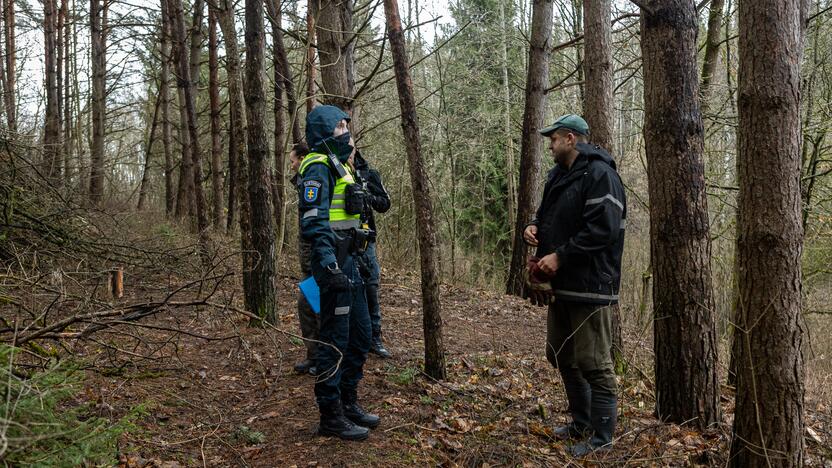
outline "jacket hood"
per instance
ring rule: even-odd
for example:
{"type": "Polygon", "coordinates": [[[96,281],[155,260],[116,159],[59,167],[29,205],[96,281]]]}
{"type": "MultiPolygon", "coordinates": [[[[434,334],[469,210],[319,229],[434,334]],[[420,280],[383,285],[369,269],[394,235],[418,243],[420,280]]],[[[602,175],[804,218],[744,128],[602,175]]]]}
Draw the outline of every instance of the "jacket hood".
{"type": "Polygon", "coordinates": [[[306,141],[312,151],[316,152],[329,153],[329,149],[326,147],[325,142],[333,137],[333,131],[340,120],[344,119],[348,121],[351,119],[347,113],[337,107],[329,105],[318,105],[307,115],[306,122],[306,141]]]}
{"type": "Polygon", "coordinates": [[[589,161],[594,160],[599,160],[609,165],[614,169],[616,169],[616,164],[613,158],[605,149],[598,145],[583,143],[577,143],[576,148],[580,154],[586,156],[589,161]]]}

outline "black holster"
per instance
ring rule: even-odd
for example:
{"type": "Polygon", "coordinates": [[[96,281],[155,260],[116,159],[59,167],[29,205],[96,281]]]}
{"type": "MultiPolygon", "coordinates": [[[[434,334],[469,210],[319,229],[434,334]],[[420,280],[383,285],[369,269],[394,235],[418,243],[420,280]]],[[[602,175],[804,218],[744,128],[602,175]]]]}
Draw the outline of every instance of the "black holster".
{"type": "Polygon", "coordinates": [[[362,255],[366,250],[370,241],[372,231],[368,229],[362,229],[350,228],[352,229],[341,231],[335,231],[336,243],[336,259],[339,265],[343,265],[348,255],[362,255]]]}

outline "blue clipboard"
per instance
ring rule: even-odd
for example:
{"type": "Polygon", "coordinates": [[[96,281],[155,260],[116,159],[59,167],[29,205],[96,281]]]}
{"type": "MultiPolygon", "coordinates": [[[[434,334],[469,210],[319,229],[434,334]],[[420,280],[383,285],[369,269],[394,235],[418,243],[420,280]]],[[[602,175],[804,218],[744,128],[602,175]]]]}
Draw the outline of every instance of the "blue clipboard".
{"type": "Polygon", "coordinates": [[[320,290],[313,276],[311,276],[301,281],[298,285],[299,289],[316,315],[320,313],[320,290]]]}

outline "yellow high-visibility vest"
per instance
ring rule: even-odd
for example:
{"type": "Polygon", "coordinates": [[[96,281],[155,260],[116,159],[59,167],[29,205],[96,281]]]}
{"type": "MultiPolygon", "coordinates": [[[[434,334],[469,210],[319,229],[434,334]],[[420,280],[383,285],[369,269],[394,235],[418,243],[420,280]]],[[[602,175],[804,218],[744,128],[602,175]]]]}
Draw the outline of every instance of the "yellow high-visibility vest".
{"type": "MultiPolygon", "coordinates": [[[[332,202],[329,211],[329,219],[330,225],[333,230],[346,230],[352,228],[361,228],[360,214],[348,214],[345,209],[345,195],[347,185],[354,184],[355,180],[350,166],[344,165],[346,173],[343,177],[339,177],[336,182],[333,192],[332,202]]],[[[319,163],[331,168],[331,163],[326,155],[318,153],[309,153],[301,162],[299,170],[300,175],[303,176],[306,169],[312,164],[319,163]]]]}

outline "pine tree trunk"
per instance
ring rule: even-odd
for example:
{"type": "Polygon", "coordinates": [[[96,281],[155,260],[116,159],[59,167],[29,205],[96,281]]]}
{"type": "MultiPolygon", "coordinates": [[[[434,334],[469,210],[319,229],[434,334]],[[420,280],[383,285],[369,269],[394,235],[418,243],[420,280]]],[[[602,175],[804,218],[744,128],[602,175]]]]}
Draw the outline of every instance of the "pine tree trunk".
{"type": "Polygon", "coordinates": [[[737,224],[738,305],[735,334],[735,357],[738,361],[736,407],[729,464],[733,467],[770,466],[800,467],[804,464],[804,363],[801,351],[802,338],[801,311],[803,230],[801,218],[800,169],[801,130],[800,125],[800,67],[803,43],[801,0],[739,2],[738,165],[739,190],[737,224]]]}
{"type": "Polygon", "coordinates": [[[266,0],[265,2],[271,22],[272,42],[273,90],[273,110],[274,126],[273,130],[274,166],[274,171],[272,179],[272,199],[278,254],[283,246],[284,221],[283,216],[285,200],[285,162],[284,153],[285,147],[283,97],[286,80],[283,75],[281,52],[283,40],[280,28],[280,17],[274,4],[274,0],[266,0]]]}
{"type": "Polygon", "coordinates": [[[4,14],[5,22],[5,41],[6,79],[5,86],[4,103],[7,122],[7,127],[10,132],[17,132],[16,109],[16,47],[15,0],[0,0],[5,2],[4,14]]]}
{"type": "Polygon", "coordinates": [[[504,136],[506,147],[506,170],[508,183],[507,204],[509,219],[509,225],[513,227],[516,223],[516,212],[517,190],[515,173],[514,146],[511,124],[511,105],[510,86],[508,74],[509,63],[508,62],[508,41],[509,27],[506,21],[505,6],[506,0],[500,0],[499,5],[499,10],[501,34],[501,79],[502,77],[503,111],[504,136]]]}
{"type": "Polygon", "coordinates": [[[529,54],[529,64],[525,89],[525,102],[521,140],[520,159],[520,178],[518,188],[517,212],[511,261],[506,290],[507,294],[522,296],[524,292],[524,281],[523,272],[527,261],[528,248],[523,239],[523,232],[528,222],[533,218],[541,185],[540,172],[543,144],[541,135],[537,131],[544,126],[543,120],[545,111],[545,90],[548,85],[549,77],[548,57],[551,46],[551,39],[553,4],[552,0],[534,0],[532,7],[532,18],[529,54]]]}
{"type": "Polygon", "coordinates": [[[352,64],[348,64],[352,56],[347,54],[347,48],[348,32],[344,30],[344,18],[348,13],[347,4],[349,0],[344,1],[332,0],[320,0],[317,11],[316,34],[318,40],[317,45],[320,63],[321,82],[324,95],[322,101],[327,104],[334,105],[350,113],[352,109],[352,90],[349,85],[350,81],[349,73],[352,69],[352,64]]]}
{"type": "Polygon", "coordinates": [[[720,36],[722,31],[722,27],[724,0],[711,0],[709,6],[708,27],[705,44],[705,52],[701,77],[701,85],[700,92],[703,111],[707,110],[709,104],[711,85],[718,61],[719,53],[719,48],[721,41],[720,36]]]}
{"type": "MultiPolygon", "coordinates": [[[[612,47],[611,0],[584,0],[584,45],[585,100],[583,104],[584,116],[591,130],[590,139],[592,143],[599,145],[615,156],[613,115],[614,109],[614,87],[612,47]]],[[[623,364],[623,343],[620,308],[617,303],[613,307],[612,322],[613,346],[611,352],[616,369],[620,369],[623,364]]]]}
{"type": "Polygon", "coordinates": [[[161,59],[160,68],[160,97],[162,109],[162,138],[164,154],[165,186],[165,213],[168,218],[174,214],[175,202],[171,132],[170,107],[170,71],[171,56],[170,33],[170,17],[166,7],[167,0],[161,0],[161,20],[160,43],[161,59]]]}
{"type": "Polygon", "coordinates": [[[63,82],[63,122],[62,151],[64,162],[63,166],[64,170],[64,183],[69,188],[74,170],[72,166],[73,155],[71,138],[72,116],[71,73],[70,63],[75,60],[70,54],[71,30],[69,26],[69,0],[62,0],[61,5],[61,16],[63,20],[63,73],[64,77],[63,82]]]}
{"type": "Polygon", "coordinates": [[[104,182],[104,135],[106,111],[105,80],[106,67],[104,21],[104,12],[102,6],[102,0],[91,0],[90,14],[91,30],[91,40],[92,52],[91,56],[92,78],[92,90],[90,99],[92,126],[92,142],[90,150],[90,186],[89,192],[91,203],[96,204],[101,202],[103,196],[104,182]]]}
{"type": "Polygon", "coordinates": [[[157,95],[154,105],[154,109],[144,153],[145,159],[141,182],[139,192],[139,197],[137,205],[137,210],[140,211],[144,210],[149,184],[150,161],[151,161],[152,150],[156,132],[161,101],[160,96],[157,95]]]}
{"type": "Polygon", "coordinates": [[[306,95],[306,107],[307,115],[317,105],[316,98],[316,69],[315,64],[317,59],[316,48],[316,36],[315,32],[316,28],[316,10],[317,0],[308,0],[307,5],[307,18],[306,69],[307,80],[306,95]]]}
{"type": "Polygon", "coordinates": [[[264,64],[265,37],[262,0],[245,0],[245,44],[246,48],[245,85],[244,97],[246,102],[248,157],[249,169],[248,190],[251,213],[250,220],[252,246],[257,253],[258,258],[252,269],[250,286],[252,290],[251,312],[269,323],[275,323],[276,311],[274,231],[270,193],[270,179],[267,160],[269,148],[265,126],[266,118],[266,96],[264,82],[265,69],[264,64]]]}
{"type": "MultiPolygon", "coordinates": [[[[177,66],[179,73],[179,78],[178,82],[182,84],[180,88],[184,97],[183,107],[186,113],[186,128],[182,133],[187,133],[190,141],[190,159],[192,163],[191,174],[193,187],[194,209],[194,215],[196,219],[196,231],[199,237],[200,252],[204,264],[208,262],[208,222],[206,204],[202,184],[201,156],[200,143],[197,131],[197,117],[195,107],[195,81],[191,79],[185,46],[184,12],[180,0],[168,0],[168,6],[172,21],[172,34],[174,41],[177,45],[177,66]]],[[[194,5],[202,7],[202,2],[198,0],[194,5]]],[[[201,13],[194,12],[196,17],[198,14],[201,18],[201,13]]],[[[183,160],[189,157],[183,156],[183,160]]]]}
{"type": "Polygon", "coordinates": [[[46,99],[44,137],[44,172],[53,183],[57,184],[61,183],[60,132],[59,122],[60,118],[60,111],[58,103],[58,90],[56,50],[57,46],[56,37],[57,14],[55,6],[55,0],[44,0],[43,5],[44,19],[44,36],[45,40],[44,55],[45,83],[46,99]]]}
{"type": "Polygon", "coordinates": [[[222,225],[223,193],[221,178],[221,162],[222,154],[220,114],[218,65],[218,51],[217,22],[215,10],[209,7],[209,89],[211,132],[211,150],[212,160],[211,169],[213,214],[213,228],[218,231],[222,225]]]}
{"type": "Polygon", "coordinates": [[[439,279],[437,271],[437,243],[429,180],[421,155],[420,137],[416,109],[402,27],[396,0],[384,0],[384,7],[401,111],[401,123],[405,141],[415,207],[421,271],[421,283],[425,352],[425,373],[435,379],[445,379],[446,369],[442,331],[441,307],[439,297],[439,279]]]}
{"type": "Polygon", "coordinates": [[[704,134],[698,99],[699,95],[696,56],[697,19],[694,0],[657,0],[641,10],[641,43],[643,59],[645,116],[643,129],[648,168],[651,232],[651,254],[653,274],[654,334],[656,389],[656,413],[661,420],[680,423],[687,422],[702,429],[719,420],[716,334],[710,264],[710,243],[703,156],[704,134]]]}

